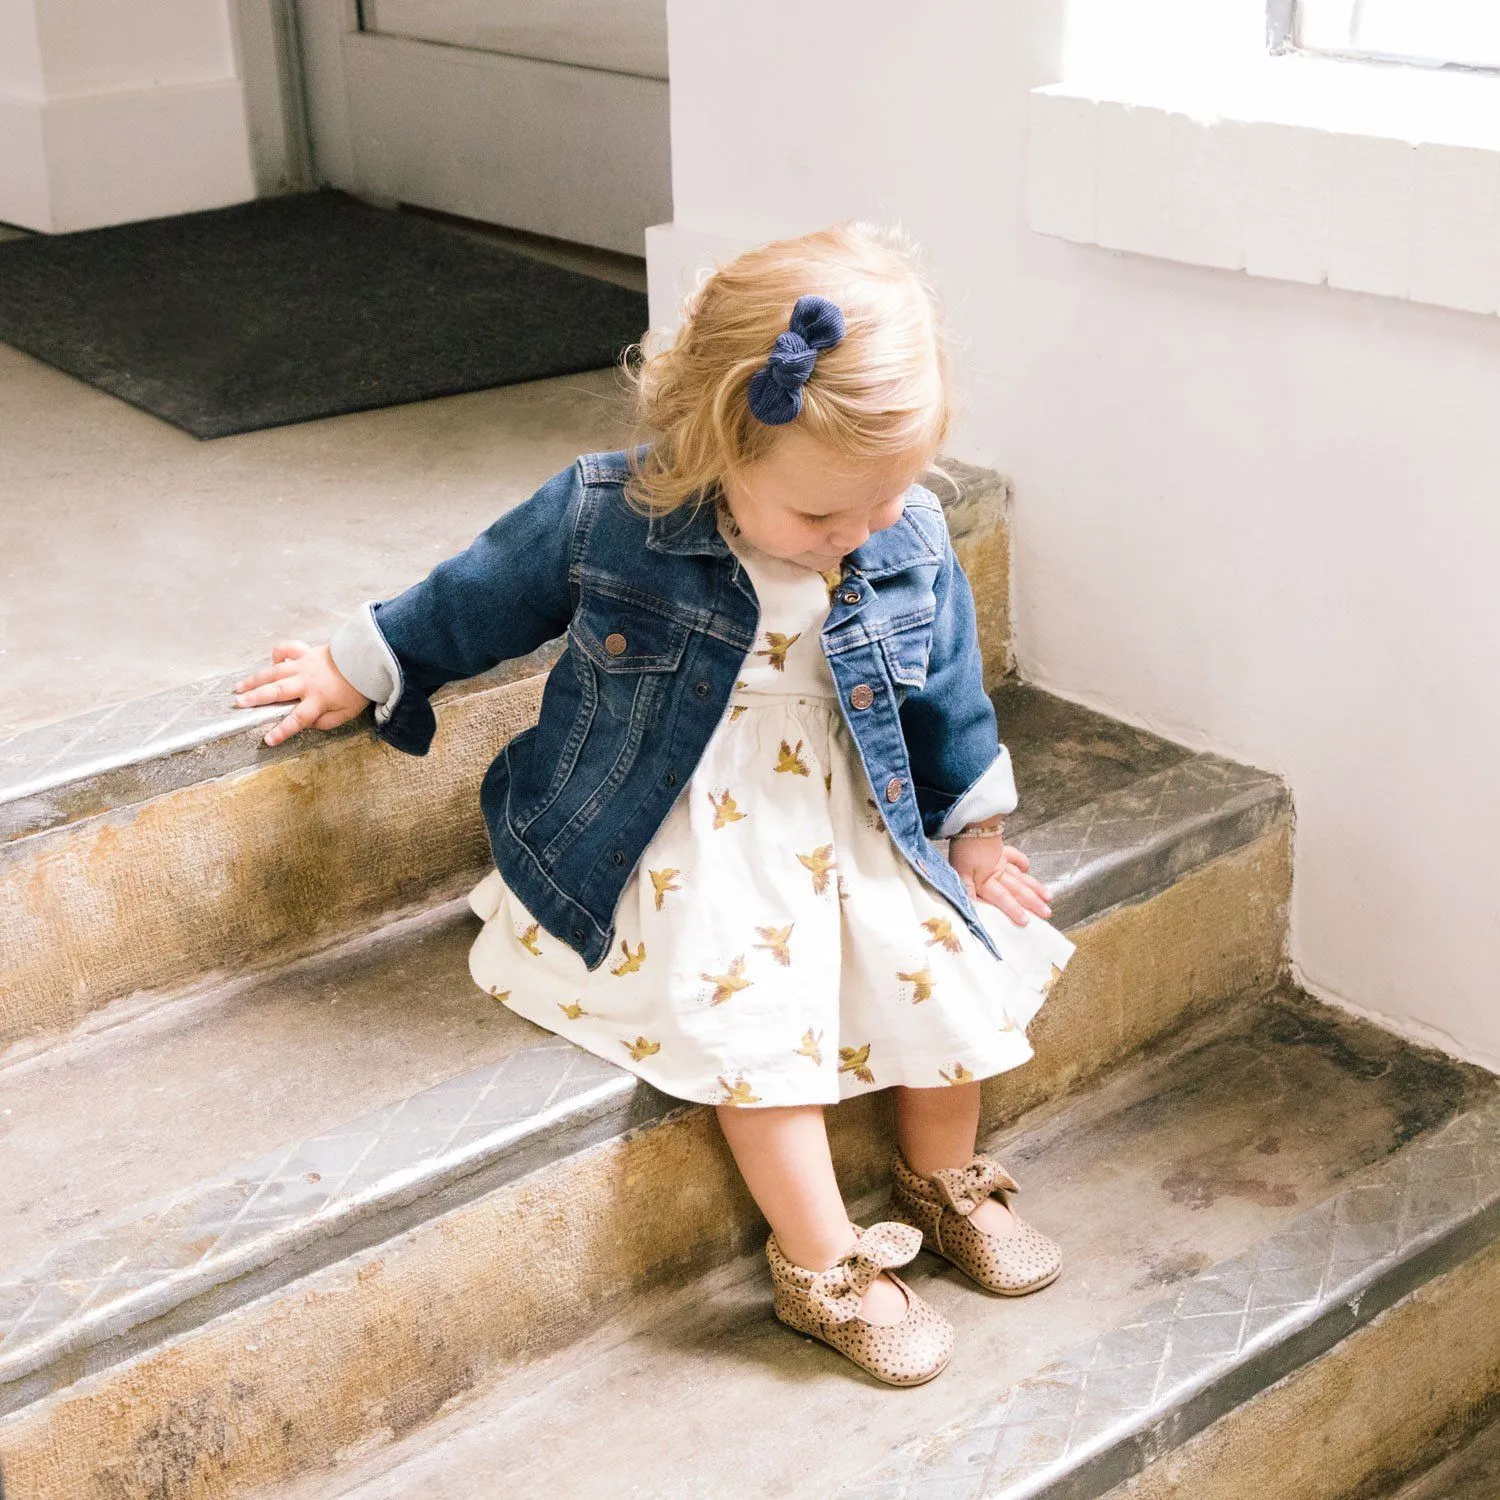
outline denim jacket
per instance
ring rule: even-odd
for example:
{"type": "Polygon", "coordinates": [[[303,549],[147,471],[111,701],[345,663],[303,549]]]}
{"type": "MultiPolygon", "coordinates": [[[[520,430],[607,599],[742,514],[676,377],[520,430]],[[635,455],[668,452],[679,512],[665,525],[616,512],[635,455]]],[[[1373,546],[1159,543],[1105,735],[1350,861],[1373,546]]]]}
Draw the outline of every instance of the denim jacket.
{"type": "MultiPolygon", "coordinates": [[[[335,665],[373,703],[376,732],[391,746],[414,755],[427,754],[437,725],[428,697],[445,682],[471,677],[565,633],[565,650],[547,676],[538,722],[508,742],[483,778],[480,798],[495,863],[511,890],[542,925],[596,968],[611,950],[617,898],[723,719],[743,661],[755,643],[760,613],[752,583],[719,532],[712,502],[647,517],[625,500],[626,452],[585,454],[421,581],[390,600],[366,602],[330,642],[335,665]]],[[[953,552],[938,498],[918,484],[906,491],[904,516],[851,553],[821,636],[847,724],[890,835],[912,869],[956,908],[977,940],[996,951],[953,867],[930,840],[1017,805],[1011,768],[984,688],[971,591],[953,552]]]]}

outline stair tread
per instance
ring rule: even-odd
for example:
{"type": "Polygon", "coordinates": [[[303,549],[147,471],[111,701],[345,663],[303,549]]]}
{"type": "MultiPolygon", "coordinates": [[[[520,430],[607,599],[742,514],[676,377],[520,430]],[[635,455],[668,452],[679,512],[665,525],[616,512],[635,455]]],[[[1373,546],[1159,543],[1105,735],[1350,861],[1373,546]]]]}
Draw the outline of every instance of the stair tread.
{"type": "Polygon", "coordinates": [[[1009,681],[992,693],[1001,738],[1010,752],[1018,787],[1018,807],[1006,820],[1007,833],[1015,835],[1192,758],[1194,753],[1188,747],[1019,681],[1009,681]]]}
{"type": "Polygon", "coordinates": [[[542,1032],[476,991],[465,959],[478,919],[455,903],[413,922],[293,965],[203,992],[189,1005],[171,1005],[118,1028],[50,1050],[4,1077],[4,1151],[29,1165],[26,1173],[0,1175],[0,1266],[12,1266],[39,1253],[55,1236],[220,1173],[238,1169],[283,1142],[307,1138],[464,1071],[536,1043],[542,1032]]]}
{"type": "MultiPolygon", "coordinates": [[[[992,1144],[1024,1185],[1017,1210],[1064,1244],[1065,1273],[1050,1289],[1022,1299],[991,1298],[970,1287],[957,1272],[924,1255],[913,1268],[912,1282],[959,1326],[959,1350],[941,1378],[914,1391],[892,1391],[860,1377],[838,1356],[775,1325],[761,1256],[753,1255],[637,1311],[581,1344],[510,1379],[400,1444],[296,1491],[300,1500],[334,1496],[373,1500],[418,1492],[437,1500],[488,1492],[574,1494],[826,1495],[981,1401],[1050,1367],[1174,1286],[1246,1249],[1334,1193],[1346,1178],[1491,1095],[1495,1080],[1293,994],[1236,1005],[1195,1025],[1088,1092],[1050,1105],[992,1144]]],[[[1112,1371],[1121,1411],[1146,1402],[1168,1356],[1112,1371]]],[[[1193,1331],[1219,1338],[1240,1317],[1216,1317],[1209,1301],[1193,1331]]],[[[1042,1415],[1010,1437],[1019,1442],[1048,1424],[1042,1415]]]]}

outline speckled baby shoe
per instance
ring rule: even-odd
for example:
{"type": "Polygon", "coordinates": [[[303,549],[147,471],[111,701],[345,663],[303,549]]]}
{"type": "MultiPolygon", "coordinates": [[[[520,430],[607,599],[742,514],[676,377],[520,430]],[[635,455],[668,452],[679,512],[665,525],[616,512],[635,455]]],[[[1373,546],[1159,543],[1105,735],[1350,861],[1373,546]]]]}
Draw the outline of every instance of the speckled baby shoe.
{"type": "Polygon", "coordinates": [[[1042,1288],[1057,1278],[1061,1267],[1061,1250],[1055,1242],[1015,1216],[1012,1233],[998,1236],[977,1228],[971,1217],[980,1204],[994,1194],[1009,1208],[1009,1194],[1019,1190],[1017,1183],[1000,1164],[984,1154],[977,1154],[966,1168],[940,1169],[925,1179],[913,1172],[898,1153],[893,1164],[893,1190],[888,1212],[892,1219],[920,1229],[925,1247],[950,1261],[984,1289],[1004,1295],[1022,1295],[1042,1288]]]}
{"type": "Polygon", "coordinates": [[[766,1245],[773,1283],[775,1316],[783,1323],[834,1348],[877,1379],[895,1386],[915,1386],[934,1378],[947,1364],[953,1351],[954,1333],[950,1323],[893,1274],[888,1277],[906,1297],[907,1309],[902,1321],[888,1325],[872,1324],[858,1315],[863,1296],[879,1275],[913,1260],[921,1248],[921,1236],[907,1224],[880,1223],[857,1232],[856,1245],[831,1268],[813,1273],[786,1260],[773,1233],[766,1245]]]}

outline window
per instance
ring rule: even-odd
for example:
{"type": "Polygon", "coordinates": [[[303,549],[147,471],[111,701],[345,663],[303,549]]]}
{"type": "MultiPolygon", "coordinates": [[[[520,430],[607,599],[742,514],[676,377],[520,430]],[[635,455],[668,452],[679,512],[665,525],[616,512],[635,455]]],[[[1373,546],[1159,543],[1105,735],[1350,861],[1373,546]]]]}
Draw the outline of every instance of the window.
{"type": "Polygon", "coordinates": [[[1298,47],[1309,51],[1424,64],[1500,69],[1500,4],[1495,0],[1296,0],[1291,41],[1298,47]]]}

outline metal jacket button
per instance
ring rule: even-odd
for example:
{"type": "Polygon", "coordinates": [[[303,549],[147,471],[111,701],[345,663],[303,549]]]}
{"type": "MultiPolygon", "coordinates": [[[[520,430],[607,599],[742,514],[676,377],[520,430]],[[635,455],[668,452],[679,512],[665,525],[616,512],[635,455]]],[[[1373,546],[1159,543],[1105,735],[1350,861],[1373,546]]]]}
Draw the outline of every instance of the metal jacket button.
{"type": "Polygon", "coordinates": [[[605,639],[604,648],[607,654],[617,657],[624,653],[627,647],[627,642],[625,636],[617,632],[609,634],[605,639]]]}
{"type": "Polygon", "coordinates": [[[903,783],[899,778],[893,777],[888,781],[885,790],[886,801],[893,804],[899,801],[903,792],[903,783]]]}
{"type": "Polygon", "coordinates": [[[841,601],[848,605],[853,605],[859,603],[861,595],[855,590],[850,590],[843,593],[841,601]]]}
{"type": "Polygon", "coordinates": [[[865,710],[871,707],[874,701],[874,693],[869,684],[861,683],[854,686],[851,691],[849,700],[852,707],[857,710],[865,710]]]}

